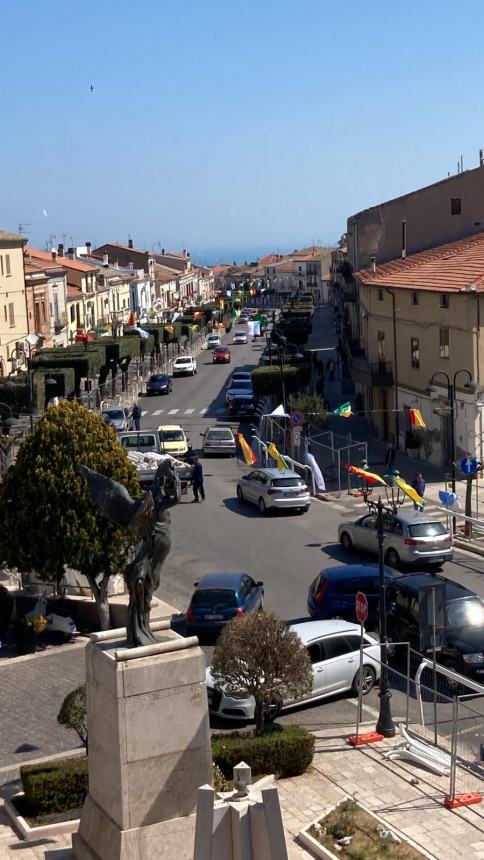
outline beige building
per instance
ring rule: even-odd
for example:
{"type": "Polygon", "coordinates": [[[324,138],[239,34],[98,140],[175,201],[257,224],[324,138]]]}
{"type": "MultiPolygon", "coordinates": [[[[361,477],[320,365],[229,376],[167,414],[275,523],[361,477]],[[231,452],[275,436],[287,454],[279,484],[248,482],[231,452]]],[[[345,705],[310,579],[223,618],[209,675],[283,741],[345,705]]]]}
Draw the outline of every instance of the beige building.
{"type": "Polygon", "coordinates": [[[25,340],[29,330],[28,326],[25,290],[24,260],[23,249],[26,244],[25,237],[6,231],[0,230],[0,376],[6,376],[13,370],[25,368],[28,347],[25,340]]]}
{"type": "Polygon", "coordinates": [[[450,387],[455,387],[454,425],[457,463],[468,450],[483,458],[482,420],[484,404],[480,405],[484,382],[484,346],[480,296],[484,293],[484,231],[474,236],[356,272],[360,326],[358,342],[349,350],[353,381],[361,387],[364,409],[377,436],[384,440],[399,438],[400,447],[418,451],[418,456],[437,464],[448,465],[451,458],[451,438],[450,387]],[[413,433],[407,411],[412,408],[419,408],[426,425],[425,429],[413,433]]]}

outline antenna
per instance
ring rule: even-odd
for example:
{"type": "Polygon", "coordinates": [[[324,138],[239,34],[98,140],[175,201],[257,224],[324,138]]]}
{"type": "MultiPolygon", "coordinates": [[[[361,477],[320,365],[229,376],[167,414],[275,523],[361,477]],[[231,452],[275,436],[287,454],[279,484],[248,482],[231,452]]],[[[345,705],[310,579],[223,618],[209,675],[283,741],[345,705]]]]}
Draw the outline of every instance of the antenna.
{"type": "Polygon", "coordinates": [[[46,251],[50,251],[54,245],[56,240],[56,234],[50,233],[47,240],[46,241],[46,251]]]}
{"type": "Polygon", "coordinates": [[[30,232],[30,230],[25,229],[31,226],[29,223],[19,223],[18,226],[18,231],[19,235],[28,235],[30,232]]]}

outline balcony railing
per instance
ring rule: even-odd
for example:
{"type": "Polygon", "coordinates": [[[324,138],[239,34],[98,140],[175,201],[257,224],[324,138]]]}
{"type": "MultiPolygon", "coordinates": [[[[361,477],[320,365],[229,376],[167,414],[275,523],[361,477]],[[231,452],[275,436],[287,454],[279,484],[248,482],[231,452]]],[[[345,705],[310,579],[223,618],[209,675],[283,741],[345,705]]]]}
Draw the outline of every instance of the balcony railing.
{"type": "Polygon", "coordinates": [[[371,378],[371,383],[373,387],[390,387],[394,384],[393,371],[393,366],[391,362],[383,361],[379,361],[371,364],[370,368],[371,378]]]}

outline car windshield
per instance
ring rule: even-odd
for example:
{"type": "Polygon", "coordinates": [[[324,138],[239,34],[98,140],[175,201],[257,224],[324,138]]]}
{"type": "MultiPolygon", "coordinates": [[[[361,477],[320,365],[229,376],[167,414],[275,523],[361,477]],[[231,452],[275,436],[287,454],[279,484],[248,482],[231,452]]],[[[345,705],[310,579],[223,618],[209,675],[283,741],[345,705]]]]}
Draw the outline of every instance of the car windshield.
{"type": "Polygon", "coordinates": [[[199,589],[194,594],[192,600],[192,607],[208,606],[229,608],[238,606],[235,593],[227,589],[199,589]]]}
{"type": "Polygon", "coordinates": [[[409,526],[409,535],[416,538],[421,537],[430,537],[447,534],[447,530],[441,522],[431,522],[425,523],[425,522],[409,526]]]}
{"type": "Polygon", "coordinates": [[[218,342],[220,338],[218,335],[212,335],[208,337],[209,341],[218,342]]]}
{"type": "Polygon", "coordinates": [[[103,417],[112,420],[124,420],[125,416],[123,410],[107,410],[102,413],[103,417]]]}
{"type": "Polygon", "coordinates": [[[178,358],[175,360],[175,364],[188,364],[192,362],[192,358],[190,357],[181,357],[183,358],[178,358]]]}
{"type": "Polygon", "coordinates": [[[218,353],[224,353],[228,352],[228,349],[226,347],[220,346],[216,348],[215,352],[218,353]]]}
{"type": "Polygon", "coordinates": [[[484,625],[484,604],[478,597],[452,601],[447,604],[447,627],[452,628],[477,627],[484,625]]]}
{"type": "Polygon", "coordinates": [[[252,380],[243,379],[241,380],[237,380],[233,382],[233,387],[238,389],[245,390],[252,390],[252,380]]]}
{"type": "Polygon", "coordinates": [[[228,440],[233,441],[233,435],[231,430],[214,429],[216,430],[210,430],[207,434],[207,438],[219,440],[228,440]]]}
{"type": "Polygon", "coordinates": [[[162,374],[152,375],[149,381],[152,382],[166,382],[169,378],[165,375],[162,374]]]}
{"type": "Polygon", "coordinates": [[[273,479],[271,483],[273,487],[298,487],[302,485],[302,480],[296,477],[292,478],[288,477],[286,478],[279,478],[273,479]]]}
{"type": "Polygon", "coordinates": [[[185,441],[184,434],[182,430],[168,430],[164,431],[159,431],[159,435],[160,441],[167,442],[185,441]]]}

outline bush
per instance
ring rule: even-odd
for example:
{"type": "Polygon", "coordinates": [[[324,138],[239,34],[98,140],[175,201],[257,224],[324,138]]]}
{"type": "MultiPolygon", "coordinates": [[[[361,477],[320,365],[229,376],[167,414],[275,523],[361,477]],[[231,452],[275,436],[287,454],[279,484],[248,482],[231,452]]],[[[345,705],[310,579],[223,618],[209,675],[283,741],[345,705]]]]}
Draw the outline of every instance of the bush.
{"type": "Polygon", "coordinates": [[[77,734],[83,745],[87,747],[88,739],[87,714],[86,688],[85,684],[73,690],[65,697],[57,717],[57,721],[66,728],[74,730],[77,734]]]}
{"type": "Polygon", "coordinates": [[[212,735],[212,754],[213,762],[227,779],[232,779],[233,767],[243,761],[249,765],[254,773],[265,774],[274,774],[279,777],[290,777],[302,774],[309,766],[313,760],[315,740],[313,735],[301,726],[291,725],[292,726],[277,727],[261,735],[247,735],[236,733],[229,735],[212,735]]]}
{"type": "Polygon", "coordinates": [[[81,808],[88,792],[88,772],[87,759],[83,757],[77,757],[41,764],[21,767],[20,774],[26,801],[35,815],[44,815],[52,813],[60,813],[75,809],[81,808]]]}

